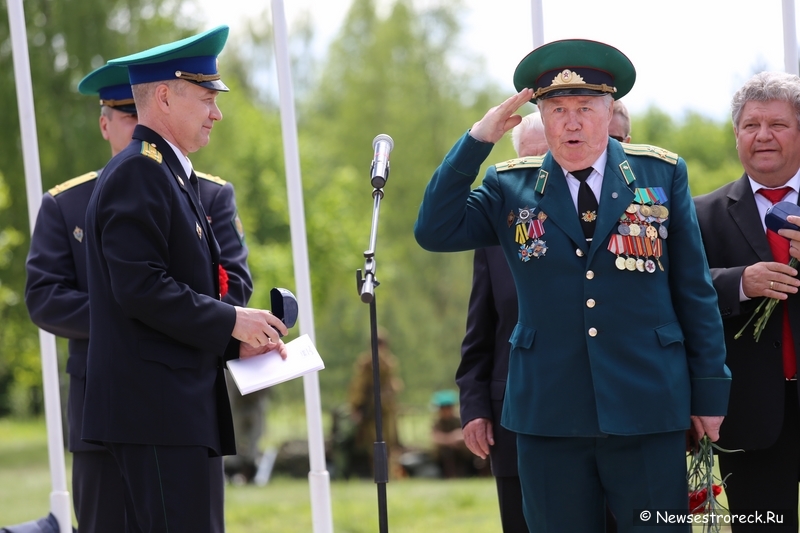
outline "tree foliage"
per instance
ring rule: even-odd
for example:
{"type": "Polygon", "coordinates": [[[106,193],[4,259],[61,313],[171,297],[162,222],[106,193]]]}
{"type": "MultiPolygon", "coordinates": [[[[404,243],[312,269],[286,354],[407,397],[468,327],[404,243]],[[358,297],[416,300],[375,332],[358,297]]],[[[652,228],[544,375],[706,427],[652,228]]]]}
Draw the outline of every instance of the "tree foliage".
{"type": "MultiPolygon", "coordinates": [[[[432,254],[419,248],[412,232],[425,184],[454,142],[491,107],[507,97],[481,73],[481,61],[459,61],[460,2],[435,2],[418,9],[411,0],[396,0],[387,11],[377,9],[377,0],[353,0],[342,27],[322,59],[310,54],[314,34],[307,20],[294,30],[290,47],[295,94],[316,341],[327,367],[319,376],[324,406],[343,402],[354,359],[369,346],[369,306],[361,302],[356,285],[356,269],[364,269],[364,251],[368,249],[375,202],[369,176],[373,137],[382,132],[394,138],[390,176],[380,203],[376,253],[376,306],[379,325],[388,330],[406,388],[400,399],[405,404],[425,405],[434,389],[454,387],[471,281],[472,253],[432,254]]],[[[30,0],[25,3],[44,189],[105,164],[110,150],[97,131],[97,101],[76,93],[78,79],[106,60],[196,33],[198,22],[187,15],[191,6],[188,0],[30,0]]],[[[249,30],[230,39],[220,59],[221,74],[232,91],[217,98],[225,119],[214,127],[210,145],[190,157],[195,167],[234,183],[256,289],[250,305],[268,308],[271,287],[295,288],[281,123],[268,12],[253,17],[249,30]]],[[[37,337],[22,300],[25,258],[29,243],[22,159],[16,114],[7,112],[4,145],[14,148],[0,151],[0,220],[0,415],[9,410],[37,409],[41,386],[37,337]]],[[[692,191],[699,195],[741,175],[730,127],[692,113],[678,121],[654,108],[633,120],[634,142],[655,144],[679,153],[689,164],[692,191]]],[[[0,19],[0,105],[7,111],[16,107],[7,21],[0,19]]],[[[277,398],[283,402],[302,401],[300,380],[276,387],[277,398]]],[[[497,144],[487,165],[514,157],[510,141],[497,144]]]]}

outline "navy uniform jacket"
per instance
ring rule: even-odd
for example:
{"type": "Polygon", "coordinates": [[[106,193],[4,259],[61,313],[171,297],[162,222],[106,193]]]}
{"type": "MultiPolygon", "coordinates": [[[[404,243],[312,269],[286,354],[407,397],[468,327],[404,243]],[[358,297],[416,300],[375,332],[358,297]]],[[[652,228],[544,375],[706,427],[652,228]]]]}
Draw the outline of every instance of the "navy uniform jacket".
{"type": "MultiPolygon", "coordinates": [[[[81,440],[85,379],[89,337],[89,303],[84,232],[86,209],[101,169],[70,180],[55,187],[43,196],[28,254],[25,299],[32,320],[36,325],[53,334],[69,339],[69,356],[66,369],[70,377],[68,406],[69,448],[71,452],[107,450],[81,440]]],[[[201,198],[221,248],[221,262],[228,272],[229,291],[223,300],[234,305],[246,305],[252,292],[252,282],[247,264],[247,249],[243,244],[232,185],[218,178],[198,172],[201,198]]]]}
{"type": "Polygon", "coordinates": [[[684,430],[690,426],[690,415],[725,415],[731,378],[726,367],[722,324],[702,245],[683,160],[662,149],[631,144],[624,149],[650,155],[627,154],[618,142],[610,139],[593,243],[589,247],[585,240],[563,171],[549,152],[533,166],[512,167],[502,173],[490,166],[480,187],[469,190],[493,144],[479,142],[467,134],[457,143],[434,174],[426,190],[414,230],[421,247],[438,252],[457,251],[500,244],[511,267],[518,293],[519,321],[510,339],[512,345],[502,425],[514,432],[547,436],[595,436],[601,434],[635,435],[684,430]],[[663,240],[662,268],[652,273],[616,269],[615,255],[606,248],[628,206],[635,200],[635,188],[661,187],[666,197],[668,238],[663,240]],[[520,260],[514,218],[523,207],[547,214],[543,227],[547,253],[526,262],[520,260]]]}
{"type": "Polygon", "coordinates": [[[86,212],[87,271],[89,284],[90,332],[82,439],[91,442],[206,446],[218,454],[235,454],[232,419],[224,376],[224,360],[238,357],[239,342],[230,336],[236,320],[234,307],[219,300],[219,248],[203,209],[175,153],[159,135],[143,125],[136,126],[131,144],[111,160],[97,181],[86,212]]]}
{"type": "MultiPolygon", "coordinates": [[[[698,217],[714,285],[719,297],[719,309],[723,319],[727,352],[727,363],[734,377],[731,388],[729,412],[721,428],[719,445],[728,449],[761,449],[771,447],[778,438],[784,422],[785,392],[781,345],[783,312],[780,305],[775,309],[757,343],[753,337],[752,322],[739,339],[733,339],[737,332],[743,327],[763,298],[739,301],[740,280],[745,267],[763,261],[775,261],[762,225],[749,180],[745,173],[741,178],[695,200],[698,217]]],[[[788,296],[789,316],[793,328],[796,356],[800,354],[800,294],[788,296]]]]}
{"type": "Polygon", "coordinates": [[[510,346],[509,339],[516,324],[518,316],[515,285],[509,268],[500,246],[476,249],[474,258],[473,281],[469,304],[466,335],[462,343],[462,358],[456,374],[456,382],[459,386],[461,422],[463,426],[477,418],[485,418],[492,421],[495,444],[490,447],[491,469],[496,477],[518,477],[516,435],[502,427],[500,422],[507,381],[510,346]]]}

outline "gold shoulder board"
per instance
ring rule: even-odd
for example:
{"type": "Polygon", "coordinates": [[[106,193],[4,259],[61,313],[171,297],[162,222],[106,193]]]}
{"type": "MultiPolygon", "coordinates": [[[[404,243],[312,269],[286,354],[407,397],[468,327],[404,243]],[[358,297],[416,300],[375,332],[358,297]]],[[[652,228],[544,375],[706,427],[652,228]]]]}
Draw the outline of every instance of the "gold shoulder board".
{"type": "Polygon", "coordinates": [[[48,191],[53,197],[80,184],[96,179],[98,175],[96,171],[93,171],[71,179],[52,188],[48,191]]]}
{"type": "Polygon", "coordinates": [[[540,156],[530,156],[508,160],[509,161],[502,162],[495,165],[497,172],[525,168],[538,168],[542,166],[544,155],[540,156]]]}
{"type": "Polygon", "coordinates": [[[143,140],[142,142],[141,154],[154,160],[159,164],[162,162],[163,158],[162,154],[158,151],[154,145],[143,140]]]}
{"type": "Polygon", "coordinates": [[[637,144],[621,143],[622,148],[626,154],[641,156],[647,156],[657,158],[672,164],[677,164],[678,156],[677,154],[656,146],[644,144],[637,144]]]}
{"type": "Polygon", "coordinates": [[[195,170],[195,174],[196,174],[198,178],[210,181],[216,183],[220,185],[224,185],[228,182],[219,177],[195,170]]]}

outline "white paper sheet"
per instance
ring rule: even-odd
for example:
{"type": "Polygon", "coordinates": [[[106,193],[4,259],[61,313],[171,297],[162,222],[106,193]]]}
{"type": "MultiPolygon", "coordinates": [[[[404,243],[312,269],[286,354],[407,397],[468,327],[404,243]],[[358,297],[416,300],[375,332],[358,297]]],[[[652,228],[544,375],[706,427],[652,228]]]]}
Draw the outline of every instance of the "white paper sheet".
{"type": "Polygon", "coordinates": [[[307,333],[287,343],[288,355],[286,359],[282,359],[277,351],[273,351],[246,359],[234,359],[227,362],[228,369],[235,383],[243,395],[275,385],[304,375],[311,372],[324,369],[324,363],[307,333]]]}

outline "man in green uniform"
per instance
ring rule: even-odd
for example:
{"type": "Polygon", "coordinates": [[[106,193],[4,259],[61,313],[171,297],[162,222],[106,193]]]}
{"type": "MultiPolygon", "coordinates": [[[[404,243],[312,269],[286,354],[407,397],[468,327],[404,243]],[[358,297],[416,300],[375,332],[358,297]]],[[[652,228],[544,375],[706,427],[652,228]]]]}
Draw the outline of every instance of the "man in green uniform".
{"type": "MultiPolygon", "coordinates": [[[[519,93],[490,110],[451,149],[426,190],[415,227],[415,236],[422,247],[437,252],[459,251],[500,244],[514,276],[519,299],[519,322],[512,333],[508,379],[501,424],[518,435],[519,470],[527,521],[531,531],[604,532],[606,500],[617,520],[619,532],[633,531],[638,522],[660,510],[688,511],[684,434],[691,426],[696,438],[706,435],[715,441],[727,406],[730,377],[726,367],[722,326],[689,190],[685,162],[675,154],[656,147],[624,144],[608,137],[614,100],[627,94],[635,81],[635,68],[621,51],[599,42],[574,39],[549,43],[532,51],[518,66],[513,79],[519,93]],[[538,103],[550,151],[545,156],[490,166],[480,187],[470,187],[495,143],[522,119],[514,112],[529,100],[538,103]]],[[[689,525],[666,525],[664,531],[689,531],[689,525]]]]}

